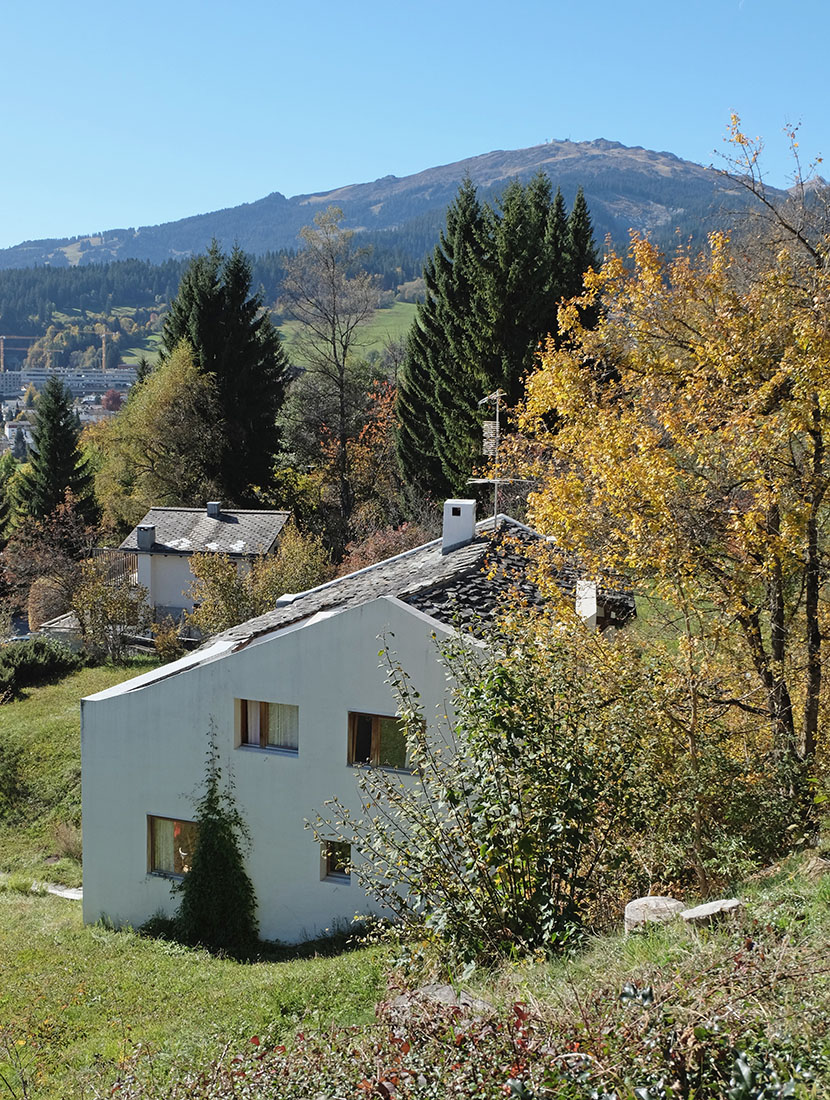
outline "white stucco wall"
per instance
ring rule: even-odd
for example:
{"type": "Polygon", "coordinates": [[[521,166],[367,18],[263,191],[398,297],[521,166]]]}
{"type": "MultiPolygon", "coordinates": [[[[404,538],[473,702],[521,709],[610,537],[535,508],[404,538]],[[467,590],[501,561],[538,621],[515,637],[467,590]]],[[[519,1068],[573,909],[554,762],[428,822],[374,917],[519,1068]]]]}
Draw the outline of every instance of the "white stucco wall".
{"type": "Polygon", "coordinates": [[[194,578],[190,568],[190,558],[185,555],[163,554],[154,553],[150,555],[139,555],[149,558],[151,571],[150,589],[150,601],[154,606],[183,608],[189,611],[193,610],[193,602],[184,595],[189,589],[194,578]]]}
{"type": "Polygon", "coordinates": [[[382,598],[287,631],[248,648],[130,690],[130,683],[84,700],[82,707],[82,778],[84,853],[84,920],[93,922],[104,915],[117,923],[140,924],[157,911],[174,912],[177,903],[166,877],[147,873],[147,814],[188,820],[193,818],[192,794],[201,786],[210,720],[215,721],[223,764],[232,765],[238,803],[253,837],[247,865],[257,893],[261,936],[290,942],[308,938],[367,909],[366,900],[356,884],[320,880],[320,847],[305,826],[333,795],[357,805],[354,770],[347,765],[348,711],[394,715],[396,704],[379,663],[380,634],[390,630],[389,642],[425,703],[427,718],[445,703],[446,682],[432,636],[438,624],[394,599],[382,598]],[[287,703],[299,706],[299,752],[295,755],[247,747],[234,749],[234,699],[238,698],[287,703]]]}

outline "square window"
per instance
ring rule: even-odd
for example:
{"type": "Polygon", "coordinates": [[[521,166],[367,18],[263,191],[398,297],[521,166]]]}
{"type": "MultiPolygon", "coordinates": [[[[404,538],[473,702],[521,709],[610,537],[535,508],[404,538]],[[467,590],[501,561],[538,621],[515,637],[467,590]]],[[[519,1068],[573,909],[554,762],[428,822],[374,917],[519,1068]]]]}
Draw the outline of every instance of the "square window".
{"type": "Polygon", "coordinates": [[[321,878],[325,880],[332,880],[344,882],[350,882],[351,845],[345,842],[333,841],[326,841],[321,845],[321,878]]]}
{"type": "Polygon", "coordinates": [[[404,770],[409,768],[406,738],[406,730],[404,722],[396,717],[349,712],[349,725],[348,764],[353,765],[369,765],[404,770]]]}
{"type": "Polygon", "coordinates": [[[236,744],[280,750],[297,753],[299,734],[299,708],[295,705],[253,700],[240,699],[236,701],[236,744]]]}
{"type": "Polygon", "coordinates": [[[174,877],[183,877],[191,868],[193,855],[198,837],[198,825],[193,822],[153,816],[148,816],[148,872],[174,877]]]}

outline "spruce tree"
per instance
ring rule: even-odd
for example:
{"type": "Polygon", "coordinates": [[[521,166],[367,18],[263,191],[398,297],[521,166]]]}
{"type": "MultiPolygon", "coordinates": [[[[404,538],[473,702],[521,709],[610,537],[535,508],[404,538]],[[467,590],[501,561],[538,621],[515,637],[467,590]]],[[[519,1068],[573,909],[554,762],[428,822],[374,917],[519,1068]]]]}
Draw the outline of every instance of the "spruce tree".
{"type": "Polygon", "coordinates": [[[447,213],[446,225],[424,270],[426,297],[419,307],[408,342],[398,402],[399,432],[398,453],[405,479],[440,496],[462,491],[473,461],[480,450],[480,414],[477,403],[482,394],[482,372],[480,368],[487,333],[485,289],[488,281],[488,250],[482,209],[474,185],[465,179],[447,213]]]}
{"type": "Polygon", "coordinates": [[[211,729],[209,741],[203,792],[197,800],[195,816],[198,832],[190,869],[179,888],[181,899],[176,918],[177,931],[185,942],[199,944],[211,950],[243,954],[255,946],[258,932],[257,905],[254,887],[245,868],[243,849],[249,840],[246,826],[235,801],[231,779],[223,782],[215,729],[211,729]]]}
{"type": "Polygon", "coordinates": [[[185,271],[163,329],[163,357],[169,356],[182,339],[191,345],[200,372],[213,375],[225,427],[224,444],[216,456],[214,468],[205,472],[227,501],[242,505],[254,501],[254,488],[269,484],[274,454],[279,450],[279,435],[276,419],[284,399],[289,364],[279,336],[264,306],[261,292],[252,292],[252,269],[249,261],[238,247],[225,256],[214,241],[205,255],[195,257],[185,271]]]}
{"type": "Polygon", "coordinates": [[[589,268],[598,268],[599,258],[594,240],[592,222],[582,187],[578,187],[573,207],[568,220],[567,249],[570,283],[564,290],[565,296],[570,297],[581,293],[583,285],[583,276],[589,268]]]}
{"type": "Polygon", "coordinates": [[[79,511],[88,521],[94,516],[95,506],[91,494],[92,476],[78,446],[79,433],[71,393],[55,375],[50,375],[37,402],[33,439],[28,466],[20,471],[15,488],[18,515],[27,516],[40,520],[52,514],[65,498],[68,489],[77,500],[79,511]]]}
{"type": "Polygon", "coordinates": [[[466,491],[466,483],[481,448],[482,413],[477,401],[498,388],[504,392],[506,407],[517,404],[523,396],[524,378],[532,367],[539,344],[550,332],[556,340],[558,303],[581,292],[583,271],[598,264],[590,216],[581,188],[569,217],[560,190],[553,196],[548,177],[539,172],[526,186],[517,181],[509,184],[495,207],[480,204],[474,185],[466,179],[447,212],[446,226],[424,269],[426,293],[410,332],[398,396],[398,457],[406,481],[439,496],[466,491]]]}

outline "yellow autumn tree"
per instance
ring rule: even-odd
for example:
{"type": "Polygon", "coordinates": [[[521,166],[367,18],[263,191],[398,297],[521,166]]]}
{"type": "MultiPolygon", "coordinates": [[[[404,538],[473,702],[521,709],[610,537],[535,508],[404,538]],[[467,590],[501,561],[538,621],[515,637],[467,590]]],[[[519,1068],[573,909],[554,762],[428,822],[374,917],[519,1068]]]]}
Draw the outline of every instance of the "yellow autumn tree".
{"type": "Polygon", "coordinates": [[[320,537],[299,532],[292,522],[283,529],[276,553],[266,556],[256,557],[242,569],[229,555],[208,553],[194,554],[191,558],[191,570],[195,578],[188,593],[194,601],[195,609],[189,618],[203,636],[210,636],[273,609],[278,598],[288,592],[301,592],[329,579],[334,571],[320,537]]]}
{"type": "Polygon", "coordinates": [[[813,240],[812,251],[783,246],[759,271],[719,233],[699,257],[684,253],[669,261],[645,238],[633,237],[628,258],[610,254],[600,271],[586,276],[586,295],[562,308],[559,327],[568,335],[559,351],[549,342],[529,383],[521,425],[533,444],[524,464],[538,483],[530,498],[531,522],[557,539],[562,551],[577,553],[593,573],[616,569],[631,577],[639,592],[669,611],[674,626],[663,636],[662,655],[675,670],[674,688],[662,692],[672,719],[685,729],[693,753],[696,731],[716,719],[724,736],[742,730],[733,752],[745,752],[748,766],[760,771],[774,761],[781,791],[805,801],[818,750],[827,616],[821,592],[827,551],[830,403],[830,277],[825,239],[813,240]],[[586,305],[600,309],[600,321],[591,331],[579,323],[586,305]]]}

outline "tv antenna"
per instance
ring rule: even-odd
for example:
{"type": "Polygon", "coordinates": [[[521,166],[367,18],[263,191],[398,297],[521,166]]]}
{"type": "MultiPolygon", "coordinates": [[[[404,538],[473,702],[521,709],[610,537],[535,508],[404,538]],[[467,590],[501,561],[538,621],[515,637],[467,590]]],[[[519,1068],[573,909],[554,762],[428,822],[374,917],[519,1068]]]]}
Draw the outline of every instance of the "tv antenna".
{"type": "Polygon", "coordinates": [[[532,479],[512,478],[500,478],[499,473],[500,411],[501,400],[505,395],[500,388],[476,402],[480,407],[490,403],[494,404],[494,411],[495,419],[483,422],[483,441],[482,452],[493,460],[493,478],[469,478],[467,484],[474,485],[487,485],[492,484],[494,488],[494,533],[498,527],[498,515],[499,485],[521,482],[528,482],[532,479]]]}

